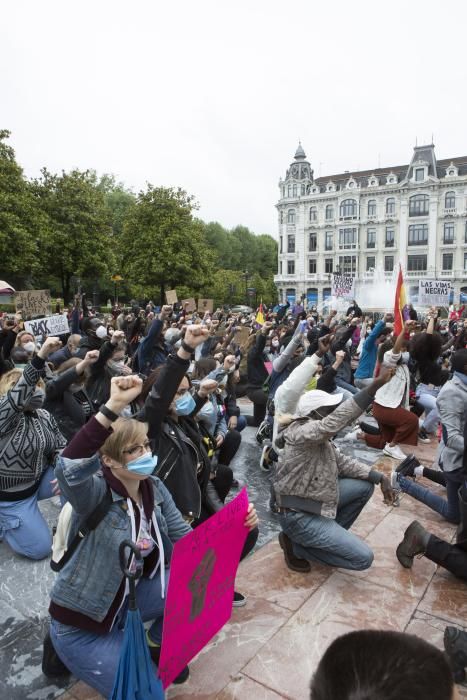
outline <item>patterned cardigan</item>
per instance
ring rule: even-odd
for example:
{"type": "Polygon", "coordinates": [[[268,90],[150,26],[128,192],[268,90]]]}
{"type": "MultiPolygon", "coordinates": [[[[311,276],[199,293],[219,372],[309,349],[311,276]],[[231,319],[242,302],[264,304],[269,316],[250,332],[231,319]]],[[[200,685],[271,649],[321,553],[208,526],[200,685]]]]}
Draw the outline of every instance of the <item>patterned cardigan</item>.
{"type": "Polygon", "coordinates": [[[48,466],[53,466],[58,452],[66,446],[66,441],[60,431],[54,418],[44,409],[24,413],[24,407],[34,392],[38,381],[45,373],[43,360],[36,356],[31,361],[14,387],[5,395],[0,397],[0,500],[19,500],[24,497],[23,492],[32,490],[35,485],[39,486],[39,480],[48,466]]]}

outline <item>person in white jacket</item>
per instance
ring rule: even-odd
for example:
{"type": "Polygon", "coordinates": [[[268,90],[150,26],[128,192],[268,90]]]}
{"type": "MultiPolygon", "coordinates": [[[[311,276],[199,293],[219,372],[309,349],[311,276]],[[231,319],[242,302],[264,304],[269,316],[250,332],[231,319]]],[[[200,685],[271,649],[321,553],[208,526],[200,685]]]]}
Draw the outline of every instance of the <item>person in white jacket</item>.
{"type": "Polygon", "coordinates": [[[418,442],[419,421],[416,415],[409,410],[410,375],[402,350],[416,321],[408,321],[405,324],[403,329],[397,338],[393,348],[384,354],[383,365],[395,368],[395,373],[391,380],[377,391],[373,405],[373,416],[378,422],[380,430],[380,435],[371,435],[358,430],[346,435],[347,439],[355,438],[365,441],[368,446],[378,449],[382,449],[385,454],[395,459],[403,460],[406,456],[399,446],[401,444],[417,446],[418,442]]]}

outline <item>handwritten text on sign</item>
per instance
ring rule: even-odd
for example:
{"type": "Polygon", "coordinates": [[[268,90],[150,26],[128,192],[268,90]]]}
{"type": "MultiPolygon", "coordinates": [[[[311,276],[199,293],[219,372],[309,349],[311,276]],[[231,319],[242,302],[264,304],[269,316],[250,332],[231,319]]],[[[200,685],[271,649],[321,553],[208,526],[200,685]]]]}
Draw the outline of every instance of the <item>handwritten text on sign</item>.
{"type": "Polygon", "coordinates": [[[31,321],[26,321],[24,324],[25,330],[32,334],[34,337],[47,336],[55,336],[69,333],[69,326],[66,313],[61,315],[56,315],[42,318],[31,321]]]}
{"type": "Polygon", "coordinates": [[[418,301],[420,305],[441,305],[448,306],[452,287],[450,281],[441,281],[425,279],[421,279],[419,282],[419,294],[418,301]]]}
{"type": "Polygon", "coordinates": [[[336,273],[334,273],[332,283],[332,296],[339,298],[348,299],[354,299],[354,277],[344,275],[336,273]]]}
{"type": "Polygon", "coordinates": [[[50,311],[50,305],[51,299],[49,290],[29,290],[16,292],[15,299],[17,310],[22,312],[23,319],[26,319],[37,316],[46,316],[50,311]]]}
{"type": "Polygon", "coordinates": [[[163,635],[159,672],[165,689],[193,657],[199,652],[231,617],[235,577],[240,557],[248,531],[244,525],[248,504],[247,492],[244,488],[238,496],[218,512],[175,544],[171,561],[170,577],[164,614],[163,635]]]}

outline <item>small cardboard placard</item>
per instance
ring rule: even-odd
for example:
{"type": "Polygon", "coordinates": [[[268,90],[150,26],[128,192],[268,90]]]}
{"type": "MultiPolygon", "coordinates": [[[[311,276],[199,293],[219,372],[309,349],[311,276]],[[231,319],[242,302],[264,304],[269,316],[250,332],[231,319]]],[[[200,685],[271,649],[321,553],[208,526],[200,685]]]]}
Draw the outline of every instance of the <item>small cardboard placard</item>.
{"type": "Polygon", "coordinates": [[[166,299],[166,303],[169,305],[173,305],[177,303],[178,299],[176,290],[169,290],[165,292],[166,299]]]}
{"type": "Polygon", "coordinates": [[[28,290],[16,292],[15,296],[16,310],[21,312],[23,320],[26,320],[35,317],[44,317],[50,315],[50,308],[51,298],[49,290],[28,290]]]}
{"type": "Polygon", "coordinates": [[[186,299],[182,299],[182,309],[184,309],[189,313],[195,312],[197,308],[196,301],[194,298],[190,298],[186,299]]]}
{"type": "Polygon", "coordinates": [[[213,313],[213,299],[198,298],[198,312],[203,313],[207,311],[210,313],[213,313]]]}

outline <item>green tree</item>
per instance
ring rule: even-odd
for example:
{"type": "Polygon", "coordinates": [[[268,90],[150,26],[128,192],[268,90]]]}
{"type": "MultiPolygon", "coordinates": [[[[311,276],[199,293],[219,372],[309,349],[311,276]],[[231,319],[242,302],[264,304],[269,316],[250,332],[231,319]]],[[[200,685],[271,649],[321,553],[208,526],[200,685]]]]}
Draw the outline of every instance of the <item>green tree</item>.
{"type": "Polygon", "coordinates": [[[121,253],[124,257],[124,276],[130,280],[134,293],[141,296],[149,294],[155,296],[156,288],[163,303],[166,290],[184,286],[191,288],[195,292],[201,289],[215,266],[214,256],[204,237],[203,226],[199,220],[195,220],[192,213],[196,207],[194,199],[181,189],[148,186],[146,190],[139,193],[134,206],[129,209],[125,218],[122,235],[119,242],[121,253]]]}
{"type": "Polygon", "coordinates": [[[71,283],[73,275],[78,277],[95,285],[100,275],[110,276],[114,268],[114,248],[111,233],[111,213],[105,202],[104,194],[96,185],[92,171],[73,171],[59,175],[54,175],[43,169],[41,179],[35,181],[34,188],[37,201],[42,211],[47,217],[47,230],[41,241],[41,259],[44,269],[58,278],[65,303],[69,302],[72,292],[71,283]]]}
{"type": "Polygon", "coordinates": [[[17,287],[25,286],[30,282],[31,276],[40,266],[39,253],[39,240],[42,234],[44,220],[37,208],[34,197],[28,182],[24,179],[22,170],[16,161],[14,150],[7,142],[11,132],[4,130],[0,130],[0,264],[1,276],[17,287]]]}

